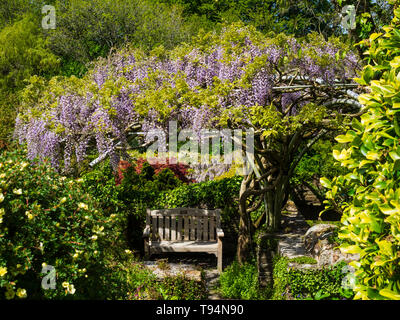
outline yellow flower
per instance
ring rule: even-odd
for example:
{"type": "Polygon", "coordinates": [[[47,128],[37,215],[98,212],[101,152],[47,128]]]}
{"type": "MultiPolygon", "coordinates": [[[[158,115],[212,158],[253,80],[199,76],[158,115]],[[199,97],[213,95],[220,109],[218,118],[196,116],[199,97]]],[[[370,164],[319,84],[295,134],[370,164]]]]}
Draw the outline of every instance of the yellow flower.
{"type": "Polygon", "coordinates": [[[94,235],[90,238],[93,240],[97,240],[98,236],[96,235],[94,235]]]}
{"type": "Polygon", "coordinates": [[[62,285],[63,288],[66,288],[66,293],[73,294],[75,293],[76,289],[75,289],[73,284],[69,284],[68,282],[63,282],[62,285]]]}
{"type": "Polygon", "coordinates": [[[7,272],[7,268],[5,267],[0,267],[0,277],[3,277],[7,272]]]}
{"type": "Polygon", "coordinates": [[[66,202],[68,200],[66,199],[68,198],[64,197],[60,200],[60,204],[62,204],[66,202]]]}
{"type": "Polygon", "coordinates": [[[27,213],[25,213],[29,220],[33,219],[34,217],[35,216],[28,211],[25,212],[27,213]]]}
{"type": "Polygon", "coordinates": [[[76,291],[76,289],[75,289],[73,284],[70,284],[67,289],[67,292],[70,294],[74,294],[76,291]]]}
{"type": "Polygon", "coordinates": [[[24,289],[19,288],[18,290],[17,288],[17,292],[16,295],[20,298],[26,298],[27,296],[26,290],[24,289]]]}
{"type": "Polygon", "coordinates": [[[21,165],[22,170],[23,169],[28,166],[28,163],[26,162],[22,162],[21,165]]]}
{"type": "Polygon", "coordinates": [[[130,254],[132,253],[132,251],[127,249],[126,251],[125,249],[125,253],[130,254]]]}
{"type": "Polygon", "coordinates": [[[22,189],[14,189],[13,192],[14,194],[18,195],[22,195],[22,189]]]}
{"type": "Polygon", "coordinates": [[[4,201],[4,196],[0,191],[0,203],[4,201]]]}
{"type": "Polygon", "coordinates": [[[3,179],[6,177],[6,174],[4,173],[0,175],[0,178],[3,179]]]}
{"type": "Polygon", "coordinates": [[[79,202],[78,207],[83,209],[88,210],[88,205],[84,203],[80,203],[79,202]]]}

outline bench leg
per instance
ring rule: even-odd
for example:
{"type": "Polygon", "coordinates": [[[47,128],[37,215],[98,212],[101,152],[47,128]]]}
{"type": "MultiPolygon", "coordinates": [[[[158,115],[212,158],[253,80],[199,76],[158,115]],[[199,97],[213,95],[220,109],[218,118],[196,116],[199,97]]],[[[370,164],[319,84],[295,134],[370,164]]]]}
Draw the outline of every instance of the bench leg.
{"type": "Polygon", "coordinates": [[[144,259],[147,260],[150,258],[150,247],[147,239],[145,239],[144,242],[144,259]]]}
{"type": "Polygon", "coordinates": [[[218,244],[217,261],[217,268],[220,273],[221,273],[223,269],[222,258],[222,240],[220,239],[218,239],[218,244]]]}

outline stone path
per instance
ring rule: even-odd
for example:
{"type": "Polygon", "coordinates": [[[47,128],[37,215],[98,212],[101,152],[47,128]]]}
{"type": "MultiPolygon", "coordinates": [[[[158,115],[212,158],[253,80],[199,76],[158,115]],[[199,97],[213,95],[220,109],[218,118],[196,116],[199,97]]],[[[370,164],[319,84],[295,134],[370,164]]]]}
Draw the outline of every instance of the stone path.
{"type": "MultiPolygon", "coordinates": [[[[281,221],[282,231],[278,233],[271,235],[271,237],[277,239],[278,243],[277,244],[276,252],[269,250],[267,241],[262,241],[257,255],[259,272],[259,278],[261,285],[267,285],[268,282],[272,282],[272,259],[275,254],[292,258],[303,256],[311,256],[306,253],[304,245],[304,235],[309,227],[302,215],[298,211],[295,205],[289,200],[282,213],[282,219],[281,221]]],[[[268,237],[265,235],[261,235],[261,237],[268,237]]]]}
{"type": "Polygon", "coordinates": [[[304,245],[304,235],[309,228],[309,226],[306,222],[302,215],[298,212],[295,206],[289,201],[285,211],[282,217],[282,227],[283,231],[276,236],[279,240],[277,251],[278,254],[289,258],[293,258],[307,255],[304,245]]]}
{"type": "Polygon", "coordinates": [[[219,285],[219,272],[215,269],[205,270],[205,276],[206,286],[209,293],[208,299],[211,300],[218,300],[223,298],[219,295],[218,289],[219,285]]]}

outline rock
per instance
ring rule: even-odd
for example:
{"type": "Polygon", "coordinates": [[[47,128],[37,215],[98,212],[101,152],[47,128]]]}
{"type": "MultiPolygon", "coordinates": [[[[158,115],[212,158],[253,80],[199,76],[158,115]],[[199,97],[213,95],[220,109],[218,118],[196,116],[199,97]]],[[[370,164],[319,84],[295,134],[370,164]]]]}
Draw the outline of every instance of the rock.
{"type": "Polygon", "coordinates": [[[279,255],[287,257],[290,259],[303,256],[306,255],[306,254],[303,241],[300,234],[285,234],[279,239],[277,251],[279,255]]]}
{"type": "Polygon", "coordinates": [[[317,257],[316,258],[318,262],[318,266],[327,266],[332,265],[338,263],[342,261],[348,263],[355,260],[359,260],[359,255],[357,254],[345,254],[340,251],[340,249],[331,247],[323,247],[321,251],[317,257]]]}
{"type": "Polygon", "coordinates": [[[193,269],[193,266],[184,264],[178,264],[168,263],[168,268],[160,268],[156,262],[146,261],[144,263],[145,267],[152,271],[156,276],[159,280],[163,279],[167,277],[174,277],[180,275],[185,277],[185,278],[199,282],[203,281],[202,272],[198,270],[193,269]]]}
{"type": "Polygon", "coordinates": [[[327,266],[335,264],[339,262],[344,261],[347,263],[355,260],[359,260],[359,255],[355,254],[344,254],[337,248],[337,244],[329,242],[328,238],[333,235],[338,228],[337,226],[330,224],[317,224],[310,228],[309,228],[304,237],[304,243],[307,253],[312,255],[317,261],[319,267],[327,266]]]}
{"type": "Polygon", "coordinates": [[[330,236],[333,235],[334,231],[338,229],[337,225],[327,224],[317,224],[308,229],[304,237],[304,246],[307,253],[314,255],[319,255],[323,247],[329,246],[328,240],[320,243],[318,242],[326,239],[330,236]]]}
{"type": "Polygon", "coordinates": [[[288,265],[288,269],[294,269],[303,271],[314,270],[319,269],[319,266],[316,264],[302,264],[291,262],[289,262],[288,265]]]}

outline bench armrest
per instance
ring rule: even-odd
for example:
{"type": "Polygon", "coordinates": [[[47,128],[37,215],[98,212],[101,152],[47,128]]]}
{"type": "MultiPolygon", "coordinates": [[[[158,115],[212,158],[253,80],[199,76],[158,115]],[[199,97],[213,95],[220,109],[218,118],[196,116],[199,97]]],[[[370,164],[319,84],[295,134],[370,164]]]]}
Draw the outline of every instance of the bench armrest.
{"type": "Polygon", "coordinates": [[[224,233],[222,229],[220,228],[217,228],[216,230],[218,239],[219,238],[223,238],[224,237],[224,233]]]}
{"type": "Polygon", "coordinates": [[[146,226],[143,233],[143,238],[149,238],[150,234],[150,226],[146,226]]]}

